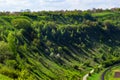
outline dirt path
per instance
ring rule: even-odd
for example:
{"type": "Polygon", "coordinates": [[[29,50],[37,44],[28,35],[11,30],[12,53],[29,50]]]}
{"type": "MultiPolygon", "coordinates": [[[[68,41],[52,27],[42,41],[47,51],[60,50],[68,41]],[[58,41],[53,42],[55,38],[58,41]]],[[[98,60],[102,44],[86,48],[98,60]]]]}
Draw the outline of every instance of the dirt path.
{"type": "Polygon", "coordinates": [[[106,72],[110,70],[110,68],[107,69],[103,72],[101,76],[101,80],[106,80],[104,79],[106,72]]]}
{"type": "Polygon", "coordinates": [[[94,70],[93,68],[91,71],[85,75],[83,76],[83,80],[87,80],[88,76],[89,78],[89,73],[91,74],[95,71],[94,70]]]}

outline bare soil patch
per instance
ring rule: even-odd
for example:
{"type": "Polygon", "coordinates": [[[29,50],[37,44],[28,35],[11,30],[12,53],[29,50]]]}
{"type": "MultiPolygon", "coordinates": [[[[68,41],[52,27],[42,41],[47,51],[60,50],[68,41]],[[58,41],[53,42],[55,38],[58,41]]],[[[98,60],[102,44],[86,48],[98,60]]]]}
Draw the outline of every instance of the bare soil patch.
{"type": "Polygon", "coordinates": [[[115,71],[114,78],[120,78],[120,71],[117,71],[116,73],[115,71]]]}

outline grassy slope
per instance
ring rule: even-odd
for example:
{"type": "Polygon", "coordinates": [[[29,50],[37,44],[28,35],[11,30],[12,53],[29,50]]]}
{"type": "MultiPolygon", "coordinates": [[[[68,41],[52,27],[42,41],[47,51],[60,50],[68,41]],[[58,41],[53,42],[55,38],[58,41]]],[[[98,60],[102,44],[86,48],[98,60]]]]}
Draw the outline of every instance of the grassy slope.
{"type": "Polygon", "coordinates": [[[100,80],[100,74],[96,73],[92,74],[92,76],[88,77],[88,80],[100,80]]]}
{"type": "Polygon", "coordinates": [[[92,75],[88,77],[88,80],[101,80],[101,76],[105,69],[102,70],[98,72],[93,73],[92,75]]]}
{"type": "Polygon", "coordinates": [[[14,80],[4,75],[0,74],[0,80],[14,80]]]}
{"type": "MultiPolygon", "coordinates": [[[[111,69],[106,72],[105,76],[105,80],[120,80],[120,78],[114,78],[114,75],[115,71],[120,71],[120,66],[118,64],[117,66],[113,66],[111,69]]],[[[101,80],[101,76],[104,71],[106,68],[101,71],[97,73],[96,72],[94,73],[89,77],[88,76],[88,80],[101,80]]]]}
{"type": "MultiPolygon", "coordinates": [[[[60,54],[65,56],[59,57],[54,59],[54,57],[52,58],[45,55],[42,55],[41,57],[41,53],[43,54],[45,54],[40,51],[35,53],[33,52],[29,49],[26,52],[25,50],[27,49],[21,49],[21,52],[22,50],[24,54],[26,59],[22,59],[24,60],[21,63],[25,69],[26,66],[30,66],[34,67],[32,69],[33,73],[30,74],[40,77],[38,78],[41,79],[51,79],[68,80],[72,80],[77,79],[75,80],[82,79],[80,78],[92,68],[90,67],[94,67],[98,64],[94,60],[96,56],[96,59],[98,59],[98,62],[103,62],[102,57],[105,53],[106,55],[104,56],[108,58],[106,59],[110,59],[112,58],[111,54],[109,57],[109,53],[117,53],[114,51],[118,50],[118,52],[120,51],[118,46],[116,49],[112,48],[114,46],[110,46],[108,41],[108,43],[97,42],[96,38],[91,39],[93,37],[89,36],[91,40],[94,40],[90,43],[95,43],[92,48],[87,47],[83,48],[80,46],[81,47],[77,47],[74,45],[70,44],[70,46],[62,45],[67,47],[64,49],[68,52],[67,53],[64,51],[65,52],[60,54]],[[63,61],[64,63],[65,64],[61,65],[57,62],[57,59],[63,61]],[[78,66],[80,69],[78,70],[74,69],[74,66],[78,66]],[[25,60],[27,63],[23,64],[25,60]]],[[[101,17],[113,14],[114,13],[108,13],[104,12],[106,13],[96,13],[92,15],[95,16],[99,16],[101,17]]],[[[91,76],[93,77],[90,77],[90,80],[99,79],[97,78],[101,75],[96,73],[91,76]]],[[[9,23],[4,21],[6,25],[11,26],[9,23]]],[[[60,45],[56,43],[56,46],[54,48],[57,46],[61,46],[60,45]]],[[[88,42],[90,42],[90,41],[88,39],[88,42]]],[[[22,61],[22,60],[21,58],[20,61],[22,61]]],[[[86,32],[85,36],[87,34],[86,32]]],[[[92,35],[95,36],[97,36],[96,35],[92,35]]],[[[30,47],[28,46],[27,46],[28,48],[30,47]]],[[[94,34],[94,32],[92,33],[94,34]]],[[[117,37],[119,37],[118,35],[117,37]]]]}
{"type": "Polygon", "coordinates": [[[116,14],[113,12],[101,12],[97,13],[94,13],[91,15],[97,17],[95,16],[99,17],[102,17],[112,15],[116,14]]]}

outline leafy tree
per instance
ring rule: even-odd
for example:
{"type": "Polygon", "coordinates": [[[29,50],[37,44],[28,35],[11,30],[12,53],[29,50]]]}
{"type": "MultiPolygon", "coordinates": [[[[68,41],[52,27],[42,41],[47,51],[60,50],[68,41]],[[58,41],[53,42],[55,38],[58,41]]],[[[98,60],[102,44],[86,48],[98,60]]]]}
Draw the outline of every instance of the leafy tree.
{"type": "Polygon", "coordinates": [[[17,18],[19,19],[13,19],[12,21],[12,25],[17,29],[22,29],[29,30],[29,29],[31,26],[31,24],[29,20],[25,19],[21,19],[17,18]]]}
{"type": "Polygon", "coordinates": [[[91,14],[87,12],[83,12],[84,19],[90,20],[94,20],[94,19],[91,15],[91,14]]]}
{"type": "Polygon", "coordinates": [[[17,45],[17,40],[15,36],[15,33],[11,32],[8,34],[7,40],[10,48],[16,55],[17,45]]]}
{"type": "Polygon", "coordinates": [[[0,62],[2,62],[3,64],[4,60],[11,59],[13,58],[13,54],[10,50],[8,43],[4,42],[5,41],[0,41],[0,62]]]}

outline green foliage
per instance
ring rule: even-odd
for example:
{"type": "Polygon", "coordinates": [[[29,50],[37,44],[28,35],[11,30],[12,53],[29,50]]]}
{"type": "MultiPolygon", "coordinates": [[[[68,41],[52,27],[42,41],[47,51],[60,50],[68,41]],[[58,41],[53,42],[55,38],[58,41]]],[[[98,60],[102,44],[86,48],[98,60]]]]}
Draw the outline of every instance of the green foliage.
{"type": "Polygon", "coordinates": [[[18,64],[17,63],[15,60],[6,60],[5,62],[6,66],[13,68],[16,68],[18,64]]]}
{"type": "Polygon", "coordinates": [[[12,78],[10,78],[4,75],[0,74],[0,80],[12,80],[12,78]]]}
{"type": "Polygon", "coordinates": [[[5,41],[1,41],[0,44],[0,61],[2,64],[5,60],[13,58],[13,54],[10,50],[8,43],[4,42],[5,41]]]}
{"type": "Polygon", "coordinates": [[[11,23],[12,23],[13,26],[17,29],[24,29],[27,30],[30,26],[31,28],[31,24],[29,20],[25,19],[13,19],[11,23]]]}
{"type": "Polygon", "coordinates": [[[15,34],[14,32],[10,32],[8,35],[7,39],[9,46],[12,52],[13,51],[15,54],[16,52],[17,45],[16,42],[17,44],[15,34]]]}
{"type": "Polygon", "coordinates": [[[2,67],[0,70],[0,73],[7,76],[11,78],[15,78],[14,79],[18,78],[18,71],[17,73],[14,69],[6,67],[2,67]]]}
{"type": "MultiPolygon", "coordinates": [[[[0,68],[0,74],[7,76],[13,79],[20,80],[72,80],[76,80],[80,79],[81,80],[83,75],[90,69],[95,67],[97,65],[102,63],[103,67],[108,67],[112,65],[120,62],[119,51],[120,53],[120,17],[117,10],[116,9],[114,13],[110,10],[83,11],[76,10],[74,11],[49,11],[33,12],[29,12],[11,13],[13,14],[7,13],[0,13],[0,68]]],[[[95,74],[93,77],[99,76],[95,74]]],[[[99,71],[102,69],[98,69],[99,71]]]]}

